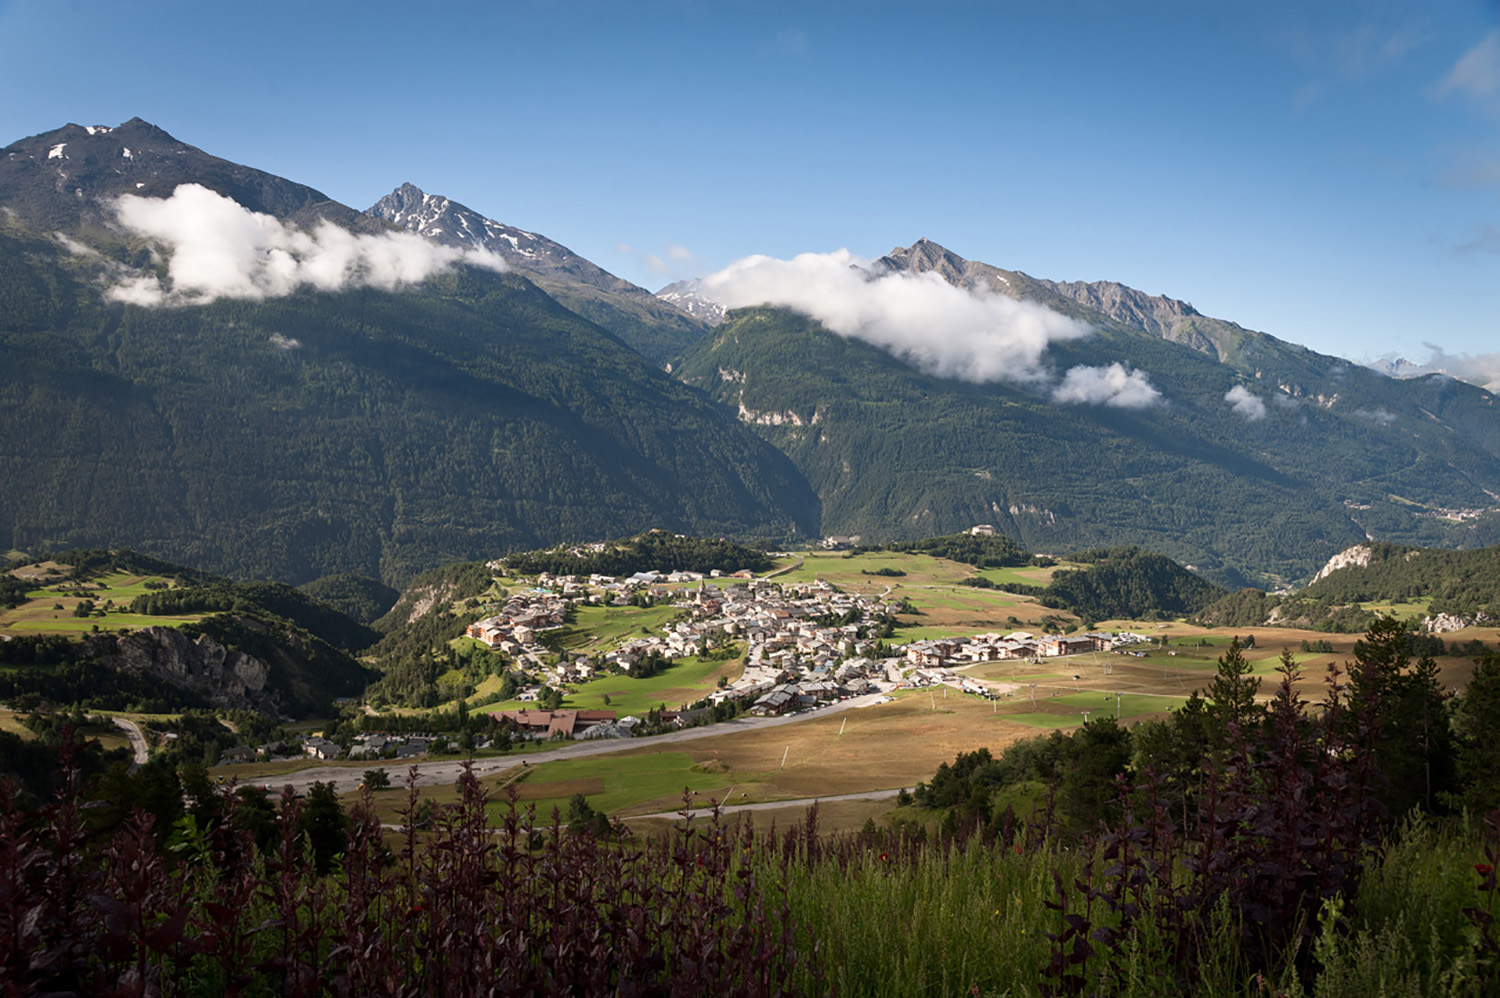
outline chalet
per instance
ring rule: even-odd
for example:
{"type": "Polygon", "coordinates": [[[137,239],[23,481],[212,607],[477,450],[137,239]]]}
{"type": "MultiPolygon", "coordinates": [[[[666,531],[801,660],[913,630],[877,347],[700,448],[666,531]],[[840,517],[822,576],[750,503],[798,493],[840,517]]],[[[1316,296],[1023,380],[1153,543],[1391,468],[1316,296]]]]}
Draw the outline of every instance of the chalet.
{"type": "Polygon", "coordinates": [[[780,715],[795,706],[797,695],[797,689],[795,685],[789,684],[782,684],[777,686],[757,699],[749,709],[749,713],[763,715],[780,715]]]}
{"type": "Polygon", "coordinates": [[[549,738],[556,736],[573,737],[597,725],[611,723],[616,720],[616,712],[612,710],[565,710],[553,711],[524,709],[492,712],[491,716],[498,721],[509,720],[524,733],[537,737],[549,738]]]}
{"type": "Polygon", "coordinates": [[[1038,651],[1044,656],[1056,656],[1078,654],[1097,650],[1097,646],[1093,638],[1083,635],[1078,636],[1060,635],[1046,635],[1037,644],[1038,651]]]}
{"type": "Polygon", "coordinates": [[[322,760],[337,759],[343,750],[336,743],[320,737],[313,737],[305,740],[303,744],[304,752],[309,756],[322,760]]]}

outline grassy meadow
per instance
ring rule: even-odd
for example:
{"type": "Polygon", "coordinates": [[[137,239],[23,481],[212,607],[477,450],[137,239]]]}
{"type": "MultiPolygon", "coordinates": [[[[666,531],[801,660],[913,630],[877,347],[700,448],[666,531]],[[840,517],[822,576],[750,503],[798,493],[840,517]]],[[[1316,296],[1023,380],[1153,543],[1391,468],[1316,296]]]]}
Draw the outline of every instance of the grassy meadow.
{"type": "MultiPolygon", "coordinates": [[[[27,593],[28,601],[15,608],[0,609],[0,631],[13,634],[47,634],[80,635],[98,630],[136,629],[151,626],[175,626],[200,619],[202,615],[166,616],[133,614],[125,610],[134,598],[152,591],[148,583],[158,587],[169,584],[170,580],[157,576],[115,572],[84,582],[69,582],[39,587],[27,593]],[[95,614],[84,617],[74,616],[75,610],[84,600],[95,604],[95,614]]],[[[47,575],[34,573],[31,577],[41,580],[47,575]]]]}

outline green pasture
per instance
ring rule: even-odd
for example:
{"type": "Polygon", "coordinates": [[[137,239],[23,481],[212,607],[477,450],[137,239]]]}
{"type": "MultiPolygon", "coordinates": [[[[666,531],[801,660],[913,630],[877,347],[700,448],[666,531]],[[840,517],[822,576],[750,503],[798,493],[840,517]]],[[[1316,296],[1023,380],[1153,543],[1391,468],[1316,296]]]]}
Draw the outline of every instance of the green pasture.
{"type": "Polygon", "coordinates": [[[170,616],[133,614],[121,611],[137,596],[152,592],[145,584],[169,582],[163,577],[116,572],[82,583],[69,582],[28,591],[29,603],[0,612],[0,627],[12,633],[79,634],[101,631],[157,626],[174,627],[201,619],[201,615],[170,616]],[[72,612],[85,599],[92,601],[101,610],[107,600],[114,604],[104,616],[75,617],[72,612]],[[85,596],[63,595],[69,593],[84,592],[85,596]]]}
{"type": "MultiPolygon", "coordinates": [[[[837,586],[880,590],[887,586],[907,588],[924,585],[955,585],[973,573],[969,566],[923,554],[896,552],[870,552],[853,555],[837,552],[806,552],[799,555],[803,560],[801,567],[776,575],[774,581],[784,584],[806,583],[823,579],[837,586]],[[884,568],[906,572],[904,576],[866,575],[884,568]]],[[[778,563],[778,569],[797,564],[793,559],[778,563]]]]}
{"type": "MultiPolygon", "coordinates": [[[[621,717],[633,714],[639,716],[663,704],[670,710],[699,700],[716,688],[717,676],[722,673],[732,678],[742,669],[739,660],[708,660],[692,657],[676,660],[672,666],[655,676],[639,679],[624,675],[607,675],[568,688],[563,703],[565,709],[613,709],[621,717]]],[[[513,700],[486,705],[486,709],[523,709],[535,707],[535,703],[513,700]]]]}
{"type": "Polygon", "coordinates": [[[1083,566],[1067,564],[1059,564],[1045,568],[1025,566],[1021,567],[987,568],[977,571],[978,575],[996,584],[1020,584],[1046,587],[1058,571],[1075,569],[1083,566]]]}
{"type": "Polygon", "coordinates": [[[138,596],[154,591],[146,583],[171,583],[169,579],[160,576],[140,575],[123,572],[115,572],[82,582],[69,582],[45,587],[29,592],[28,596],[34,599],[59,597],[63,592],[83,591],[89,593],[88,597],[97,603],[110,598],[117,603],[128,602],[138,596]]]}
{"type": "Polygon", "coordinates": [[[529,776],[519,785],[522,799],[528,806],[534,803],[539,823],[549,820],[554,806],[566,816],[569,801],[575,793],[585,793],[592,808],[614,814],[629,811],[644,813],[672,810],[679,806],[685,786],[702,796],[701,804],[717,790],[727,790],[729,778],[723,773],[695,769],[693,759],[686,752],[645,752],[541,763],[530,768],[529,776]]]}
{"type": "Polygon", "coordinates": [[[17,735],[26,740],[31,740],[36,737],[34,733],[22,723],[20,714],[9,710],[0,710],[0,731],[17,735]]]}
{"type": "Polygon", "coordinates": [[[53,616],[48,619],[21,617],[9,622],[8,630],[14,633],[82,634],[91,632],[96,628],[101,631],[159,626],[174,627],[202,619],[198,616],[159,616],[124,613],[110,613],[103,617],[74,618],[70,612],[52,611],[53,616]]]}
{"type": "Polygon", "coordinates": [[[1032,602],[1029,598],[994,590],[984,590],[965,587],[940,588],[928,587],[915,588],[908,586],[893,594],[904,597],[921,610],[930,610],[940,608],[967,612],[1008,611],[1023,603],[1032,602]]]}
{"type": "MultiPolygon", "coordinates": [[[[1041,698],[1037,700],[1037,710],[1029,710],[1029,700],[1015,700],[1024,708],[1019,712],[1004,714],[1005,720],[1046,729],[1076,726],[1083,723],[1082,711],[1088,710],[1090,718],[1116,715],[1116,700],[1115,695],[1092,692],[1041,698]]],[[[1139,694],[1122,694],[1119,705],[1119,719],[1124,723],[1176,709],[1186,702],[1186,697],[1139,694]]]]}
{"type": "Polygon", "coordinates": [[[1412,602],[1402,601],[1368,602],[1359,604],[1364,609],[1391,616],[1403,621],[1418,619],[1427,615],[1429,611],[1429,600],[1423,600],[1412,602]]]}
{"type": "Polygon", "coordinates": [[[550,632],[549,640],[556,642],[569,651],[591,654],[600,654],[612,650],[627,639],[660,633],[664,626],[683,613],[681,609],[672,606],[642,607],[608,607],[588,606],[575,609],[573,621],[562,629],[550,632]]]}
{"type": "Polygon", "coordinates": [[[1003,634],[1014,629],[1002,624],[997,626],[951,626],[920,624],[896,626],[887,641],[890,646],[902,645],[921,640],[948,638],[959,636],[972,636],[997,632],[1003,634]]]}

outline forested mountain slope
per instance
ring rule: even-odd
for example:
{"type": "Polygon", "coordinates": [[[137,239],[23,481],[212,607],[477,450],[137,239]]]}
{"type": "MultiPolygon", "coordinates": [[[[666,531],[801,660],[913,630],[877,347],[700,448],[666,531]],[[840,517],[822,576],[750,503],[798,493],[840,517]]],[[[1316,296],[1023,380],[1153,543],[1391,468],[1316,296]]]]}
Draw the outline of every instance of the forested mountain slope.
{"type": "MultiPolygon", "coordinates": [[[[151,306],[107,300],[126,265],[148,275],[166,273],[153,246],[108,224],[110,198],[125,189],[168,196],[177,182],[197,182],[286,221],[346,218],[316,191],[208,156],[139,121],[111,131],[74,127],[14,144],[0,161],[0,314],[0,550],[125,545],[234,576],[303,581],[347,571],[398,582],[431,565],[582,537],[620,536],[653,526],[709,534],[805,535],[818,529],[818,500],[792,464],[721,409],[518,275],[461,267],[390,291],[367,287],[151,306]],[[74,181],[98,185],[80,195],[59,186],[74,181]]],[[[353,212],[353,224],[395,232],[387,223],[353,212]]]]}
{"type": "MultiPolygon", "coordinates": [[[[1489,438],[1441,415],[1453,410],[1487,428],[1496,422],[1493,396],[1468,386],[1434,379],[1400,383],[1346,364],[1320,375],[1343,386],[1333,402],[1280,390],[1196,350],[1094,315],[1092,336],[1050,345],[1046,357],[1057,368],[1119,362],[1148,373],[1162,404],[1132,409],[1060,404],[1038,390],[1004,382],[981,384],[926,375],[878,348],[832,334],[815,321],[785,309],[741,309],[689,352],[678,374],[739,410],[742,419],[792,457],[821,496],[825,533],[916,538],[990,522],[1031,550],[1054,552],[1095,544],[1134,544],[1170,555],[1224,584],[1273,584],[1307,578],[1333,553],[1370,535],[1409,543],[1478,545],[1500,535],[1500,521],[1492,511],[1457,521],[1456,507],[1484,510],[1500,505],[1500,466],[1489,438]],[[1264,417],[1249,420],[1226,404],[1225,395],[1238,384],[1263,399],[1264,417]]],[[[1310,354],[1309,369],[1333,359],[1310,354]]]]}

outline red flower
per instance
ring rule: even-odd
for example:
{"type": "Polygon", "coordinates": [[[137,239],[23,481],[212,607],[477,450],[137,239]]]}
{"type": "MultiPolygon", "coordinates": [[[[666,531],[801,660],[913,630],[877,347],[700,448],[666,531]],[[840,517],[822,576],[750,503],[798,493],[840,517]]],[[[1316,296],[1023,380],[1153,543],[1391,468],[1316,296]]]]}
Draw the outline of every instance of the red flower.
{"type": "Polygon", "coordinates": [[[1017,843],[1013,845],[1013,852],[1018,855],[1022,853],[1022,849],[1021,844],[1017,843]]]}
{"type": "Polygon", "coordinates": [[[883,861],[888,861],[888,855],[885,851],[880,854],[880,859],[883,861]]]}
{"type": "Polygon", "coordinates": [[[1490,864],[1482,863],[1477,863],[1474,867],[1475,871],[1482,877],[1489,877],[1493,872],[1493,868],[1490,864]]]}

